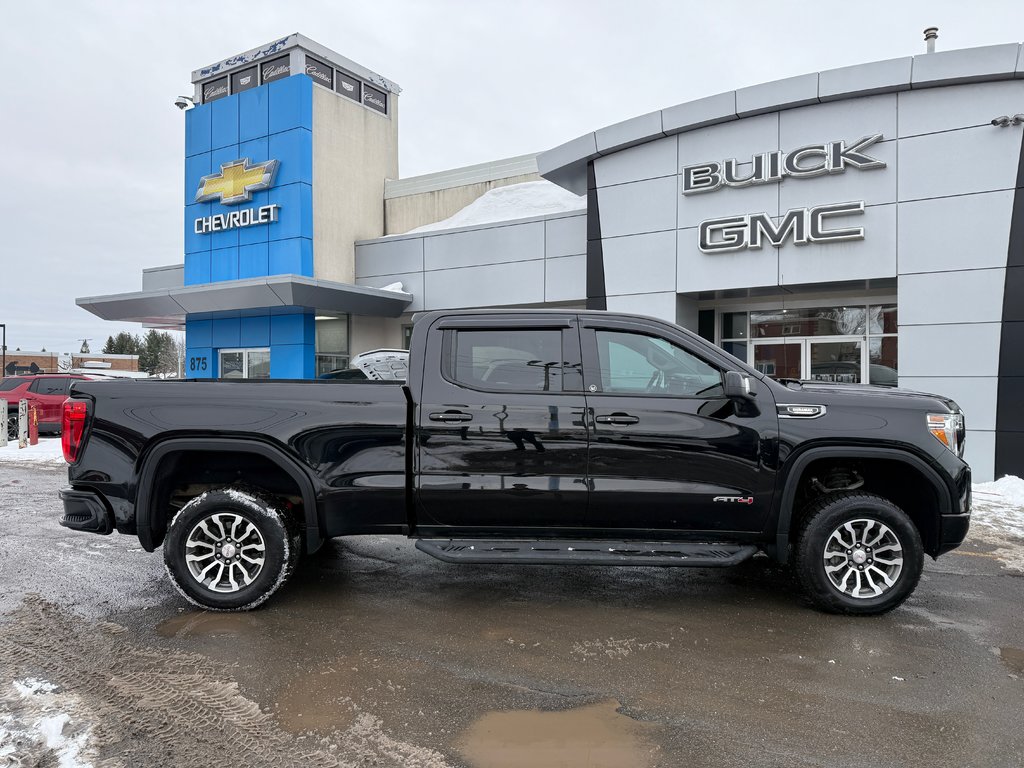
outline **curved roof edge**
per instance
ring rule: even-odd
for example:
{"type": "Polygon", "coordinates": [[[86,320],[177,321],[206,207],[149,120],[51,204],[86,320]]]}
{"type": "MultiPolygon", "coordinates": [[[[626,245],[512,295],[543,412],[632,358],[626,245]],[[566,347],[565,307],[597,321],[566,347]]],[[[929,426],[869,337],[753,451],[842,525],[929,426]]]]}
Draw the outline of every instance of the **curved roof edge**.
{"type": "Polygon", "coordinates": [[[899,91],[978,82],[1024,78],[1024,47],[1020,42],[924,54],[855,65],[797,76],[738,89],[680,104],[640,116],[590,132],[538,155],[537,163],[540,176],[577,194],[585,194],[587,190],[587,163],[592,159],[664,137],[746,117],[819,103],[899,91]]]}

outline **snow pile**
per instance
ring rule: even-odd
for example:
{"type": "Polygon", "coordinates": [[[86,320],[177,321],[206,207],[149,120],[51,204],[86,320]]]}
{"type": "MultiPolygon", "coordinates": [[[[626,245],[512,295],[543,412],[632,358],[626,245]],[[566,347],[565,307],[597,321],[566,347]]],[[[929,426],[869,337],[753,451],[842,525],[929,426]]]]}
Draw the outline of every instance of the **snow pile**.
{"type": "Polygon", "coordinates": [[[1005,476],[997,481],[972,486],[973,506],[972,523],[979,524],[1001,533],[1024,538],[1024,479],[1014,476],[1005,476]]]}
{"type": "Polygon", "coordinates": [[[410,230],[407,235],[539,216],[556,213],[579,211],[586,208],[586,196],[578,196],[548,181],[540,180],[495,188],[490,190],[472,203],[447,219],[410,230]]]}
{"type": "Polygon", "coordinates": [[[61,441],[59,437],[40,438],[36,446],[29,445],[23,449],[18,449],[18,440],[10,440],[6,447],[0,447],[0,464],[10,463],[17,464],[51,465],[56,466],[64,465],[61,441]]]}
{"type": "Polygon", "coordinates": [[[13,682],[14,693],[0,697],[0,763],[7,765],[52,765],[61,768],[91,768],[90,730],[75,723],[67,710],[75,710],[80,706],[76,697],[58,692],[58,687],[44,680],[32,678],[13,682]]]}
{"type": "Polygon", "coordinates": [[[996,546],[992,554],[1002,561],[1005,566],[1017,570],[1024,571],[1024,480],[1015,476],[1005,476],[997,481],[974,485],[972,489],[973,505],[969,539],[977,539],[996,546]]]}

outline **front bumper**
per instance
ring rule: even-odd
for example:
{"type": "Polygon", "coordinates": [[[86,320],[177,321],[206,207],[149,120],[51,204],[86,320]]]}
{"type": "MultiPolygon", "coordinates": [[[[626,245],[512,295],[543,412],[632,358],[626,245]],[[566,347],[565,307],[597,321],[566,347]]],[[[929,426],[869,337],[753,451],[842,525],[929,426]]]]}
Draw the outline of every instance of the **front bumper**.
{"type": "Polygon", "coordinates": [[[64,513],[59,522],[62,526],[73,530],[89,532],[106,535],[114,531],[113,515],[101,496],[94,491],[66,487],[59,490],[59,496],[64,506],[64,513]]]}
{"type": "Polygon", "coordinates": [[[959,495],[955,502],[956,513],[940,516],[940,543],[938,555],[951,551],[962,544],[968,532],[970,523],[972,504],[971,475],[968,467],[958,478],[956,485],[959,495]]]}

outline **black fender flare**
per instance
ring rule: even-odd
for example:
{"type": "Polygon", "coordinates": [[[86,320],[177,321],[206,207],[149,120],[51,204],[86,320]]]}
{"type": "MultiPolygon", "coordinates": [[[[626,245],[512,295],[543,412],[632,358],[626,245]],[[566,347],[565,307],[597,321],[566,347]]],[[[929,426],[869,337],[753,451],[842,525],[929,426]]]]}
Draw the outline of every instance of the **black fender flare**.
{"type": "Polygon", "coordinates": [[[911,466],[920,472],[933,485],[939,505],[938,516],[952,514],[951,491],[936,470],[914,453],[896,448],[857,446],[828,446],[807,449],[785,463],[784,475],[780,479],[784,484],[778,498],[775,517],[777,521],[776,544],[776,560],[781,563],[787,562],[793,507],[798,484],[796,481],[811,462],[822,458],[862,458],[898,461],[911,466]]]}
{"type": "Polygon", "coordinates": [[[184,437],[164,440],[148,450],[142,459],[138,473],[135,511],[137,534],[143,549],[151,553],[156,550],[151,522],[152,498],[155,476],[163,459],[172,453],[193,452],[244,453],[259,455],[271,461],[282,469],[297,483],[302,497],[305,516],[305,543],[307,552],[315,552],[323,542],[313,481],[306,470],[297,462],[275,446],[255,439],[237,438],[226,439],[220,438],[184,437]]]}

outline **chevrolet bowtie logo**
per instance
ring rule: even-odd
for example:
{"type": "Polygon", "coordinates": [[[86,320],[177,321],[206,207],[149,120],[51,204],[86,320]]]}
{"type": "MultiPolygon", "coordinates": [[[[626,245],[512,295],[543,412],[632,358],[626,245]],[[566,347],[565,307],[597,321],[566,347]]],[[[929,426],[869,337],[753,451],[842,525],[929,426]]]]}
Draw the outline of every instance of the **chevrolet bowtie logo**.
{"type": "Polygon", "coordinates": [[[237,160],[222,164],[220,172],[202,177],[195,198],[196,202],[218,201],[226,205],[248,202],[252,199],[252,192],[263,190],[271,187],[279,164],[279,160],[271,160],[261,163],[251,164],[248,158],[242,158],[237,160]]]}

